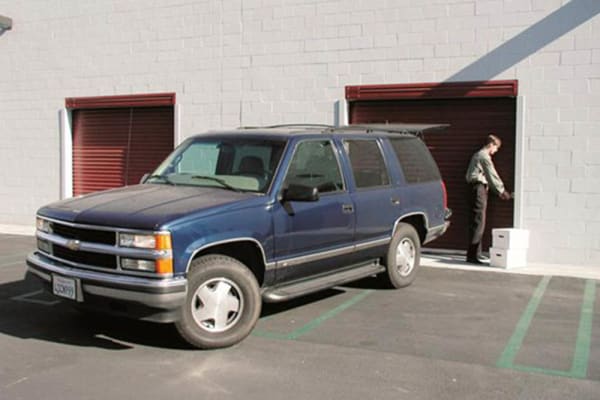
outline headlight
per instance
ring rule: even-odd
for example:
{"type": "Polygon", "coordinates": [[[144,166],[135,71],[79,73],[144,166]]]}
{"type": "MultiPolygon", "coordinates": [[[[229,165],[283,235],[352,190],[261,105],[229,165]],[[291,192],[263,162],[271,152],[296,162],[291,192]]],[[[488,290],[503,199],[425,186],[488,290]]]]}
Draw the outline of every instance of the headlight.
{"type": "Polygon", "coordinates": [[[36,226],[38,230],[47,233],[51,233],[51,226],[49,221],[45,219],[38,217],[36,219],[36,226]]]}
{"type": "Polygon", "coordinates": [[[166,232],[153,233],[155,234],[119,233],[119,246],[123,247],[149,249],[157,250],[159,255],[156,260],[125,258],[121,258],[121,267],[122,269],[152,272],[163,275],[173,274],[172,244],[170,233],[166,232]]]}
{"type": "Polygon", "coordinates": [[[37,242],[37,246],[39,250],[49,254],[52,254],[52,245],[48,242],[47,241],[38,239],[37,242]]]}
{"type": "Polygon", "coordinates": [[[143,248],[147,249],[166,250],[172,250],[171,237],[169,233],[145,234],[121,233],[119,235],[119,246],[124,247],[143,248]]]}
{"type": "Polygon", "coordinates": [[[121,233],[119,236],[119,246],[124,247],[130,247],[141,248],[154,249],[156,246],[156,239],[154,235],[142,234],[135,234],[121,233]]]}

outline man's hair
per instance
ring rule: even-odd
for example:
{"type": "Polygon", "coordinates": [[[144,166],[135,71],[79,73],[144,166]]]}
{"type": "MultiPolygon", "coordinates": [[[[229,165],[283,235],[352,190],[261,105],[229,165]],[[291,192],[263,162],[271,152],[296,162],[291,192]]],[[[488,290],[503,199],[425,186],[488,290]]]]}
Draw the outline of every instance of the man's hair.
{"type": "Polygon", "coordinates": [[[485,146],[487,146],[490,144],[495,144],[498,148],[501,147],[502,142],[500,138],[493,134],[489,134],[486,139],[485,146]]]}

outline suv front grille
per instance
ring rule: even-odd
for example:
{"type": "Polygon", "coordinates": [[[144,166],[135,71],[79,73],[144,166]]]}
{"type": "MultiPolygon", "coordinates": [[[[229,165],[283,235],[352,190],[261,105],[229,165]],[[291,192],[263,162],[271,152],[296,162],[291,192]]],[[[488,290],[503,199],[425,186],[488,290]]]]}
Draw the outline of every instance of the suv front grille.
{"type": "MultiPolygon", "coordinates": [[[[53,258],[70,263],[74,263],[82,267],[118,270],[118,257],[114,254],[108,254],[90,251],[76,250],[54,243],[42,241],[42,245],[38,244],[38,248],[42,251],[50,254],[53,258]]],[[[114,230],[108,230],[96,229],[92,226],[75,226],[69,225],[56,221],[51,221],[51,235],[70,240],[75,240],[82,243],[113,246],[117,245],[117,232],[114,230]]]]}
{"type": "Polygon", "coordinates": [[[75,227],[64,225],[53,221],[52,228],[53,233],[65,238],[78,240],[84,242],[91,242],[112,245],[116,245],[116,232],[112,231],[97,230],[75,227]]]}
{"type": "Polygon", "coordinates": [[[55,244],[53,247],[53,253],[54,257],[76,263],[97,267],[111,269],[117,269],[117,257],[114,255],[81,251],[74,251],[64,247],[55,244]]]}

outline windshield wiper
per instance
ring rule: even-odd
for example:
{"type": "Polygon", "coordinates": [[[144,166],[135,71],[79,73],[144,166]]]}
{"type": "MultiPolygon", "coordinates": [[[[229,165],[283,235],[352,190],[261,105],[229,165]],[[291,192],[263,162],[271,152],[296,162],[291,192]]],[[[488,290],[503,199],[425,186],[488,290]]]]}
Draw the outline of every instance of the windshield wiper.
{"type": "Polygon", "coordinates": [[[202,179],[214,181],[220,184],[225,188],[236,192],[242,192],[242,190],[238,188],[234,187],[230,185],[224,180],[213,176],[197,175],[193,175],[192,178],[195,179],[202,179]]]}
{"type": "Polygon", "coordinates": [[[168,176],[164,175],[151,175],[146,178],[146,182],[151,179],[159,179],[164,182],[174,186],[176,186],[176,183],[171,180],[168,176]]]}

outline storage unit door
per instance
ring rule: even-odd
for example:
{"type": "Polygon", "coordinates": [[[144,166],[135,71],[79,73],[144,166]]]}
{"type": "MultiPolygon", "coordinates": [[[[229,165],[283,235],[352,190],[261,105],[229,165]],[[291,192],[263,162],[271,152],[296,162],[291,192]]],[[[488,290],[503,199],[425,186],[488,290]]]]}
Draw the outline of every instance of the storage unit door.
{"type": "Polygon", "coordinates": [[[73,110],[72,118],[73,124],[73,196],[138,183],[145,172],[151,172],[160,164],[173,149],[174,141],[174,116],[173,107],[114,108],[108,109],[83,109],[73,110]]]}
{"type": "MultiPolygon", "coordinates": [[[[480,148],[488,133],[494,133],[502,139],[502,148],[493,158],[497,170],[509,192],[514,189],[515,143],[515,98],[471,98],[375,101],[355,101],[350,103],[350,124],[395,122],[414,123],[449,123],[450,127],[444,131],[427,133],[425,140],[439,166],[444,180],[447,186],[449,207],[453,210],[452,223],[447,233],[427,246],[437,248],[465,250],[468,244],[469,187],[465,182],[465,173],[472,154],[480,148]]],[[[513,227],[513,201],[502,201],[490,192],[488,207],[486,228],[483,244],[485,250],[491,245],[491,228],[513,227]]]]}

